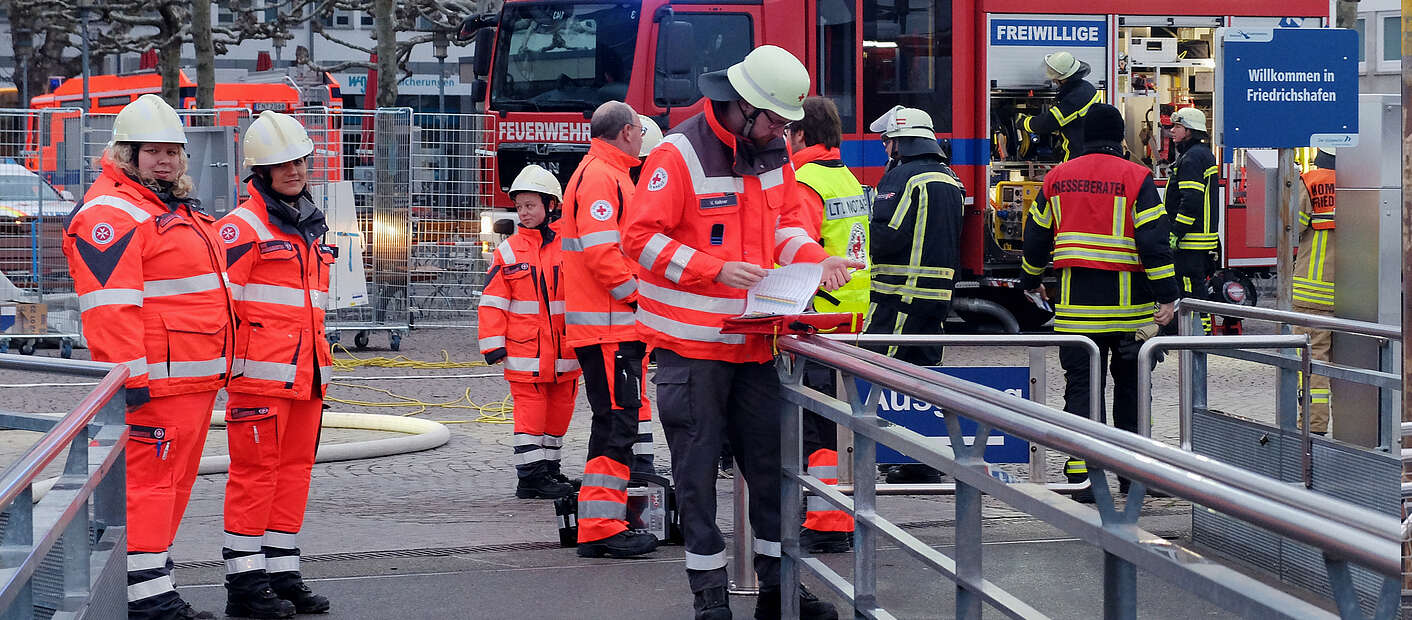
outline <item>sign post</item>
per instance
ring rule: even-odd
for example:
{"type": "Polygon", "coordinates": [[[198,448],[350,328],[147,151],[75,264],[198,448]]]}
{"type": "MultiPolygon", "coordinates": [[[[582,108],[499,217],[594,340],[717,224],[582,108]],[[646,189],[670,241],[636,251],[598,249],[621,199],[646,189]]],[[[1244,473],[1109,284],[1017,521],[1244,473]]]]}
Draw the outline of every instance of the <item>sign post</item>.
{"type": "Polygon", "coordinates": [[[1291,303],[1293,250],[1297,243],[1294,184],[1298,177],[1292,149],[1303,147],[1349,147],[1358,145],[1358,34],[1348,29],[1263,28],[1218,28],[1218,41],[1215,134],[1220,144],[1234,148],[1279,148],[1279,185],[1280,231],[1277,244],[1278,309],[1289,310],[1291,303]]]}

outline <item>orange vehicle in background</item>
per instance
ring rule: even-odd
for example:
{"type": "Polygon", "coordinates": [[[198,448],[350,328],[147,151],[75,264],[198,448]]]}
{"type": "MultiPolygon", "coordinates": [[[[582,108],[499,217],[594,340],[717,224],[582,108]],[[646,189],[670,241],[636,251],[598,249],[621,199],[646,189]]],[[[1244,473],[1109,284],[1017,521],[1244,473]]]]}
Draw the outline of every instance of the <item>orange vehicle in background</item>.
{"type": "MultiPolygon", "coordinates": [[[[342,110],[341,85],[327,72],[310,72],[298,83],[289,72],[281,71],[250,72],[238,82],[220,82],[215,85],[213,108],[224,111],[216,114],[216,126],[240,126],[265,109],[297,114],[300,109],[323,108],[334,114],[342,110]]],[[[25,165],[59,187],[75,181],[69,173],[61,173],[59,161],[66,120],[76,117],[75,113],[58,112],[31,117],[27,140],[25,165]],[[46,118],[47,128],[39,128],[37,118],[46,118]]],[[[89,78],[89,112],[95,114],[115,114],[130,102],[144,94],[161,94],[162,80],[159,73],[146,71],[122,75],[94,75],[89,78]]],[[[328,180],[341,180],[341,132],[334,130],[340,124],[328,123],[329,132],[310,127],[309,132],[318,148],[314,157],[327,157],[326,161],[309,166],[328,170],[328,180]]],[[[31,98],[30,107],[36,110],[83,107],[83,81],[80,76],[65,80],[51,92],[31,98]]],[[[179,75],[178,108],[195,110],[197,85],[183,70],[179,75]]]]}

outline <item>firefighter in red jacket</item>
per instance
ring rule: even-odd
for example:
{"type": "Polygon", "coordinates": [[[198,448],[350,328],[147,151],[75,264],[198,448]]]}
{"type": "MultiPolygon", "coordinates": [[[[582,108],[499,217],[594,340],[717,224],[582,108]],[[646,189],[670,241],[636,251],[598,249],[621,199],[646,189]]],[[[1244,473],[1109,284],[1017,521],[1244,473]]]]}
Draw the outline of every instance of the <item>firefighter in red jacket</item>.
{"type": "Polygon", "coordinates": [[[303,522],[321,423],[324,391],[331,377],[330,347],[325,336],[325,306],[335,251],[320,241],[329,227],[307,190],[308,158],[315,148],[302,125],[292,117],[266,110],[247,129],[244,140],[245,166],[252,171],[247,180],[250,198],[219,221],[219,233],[224,245],[239,323],[226,412],[227,435],[231,460],[224,507],[227,615],[259,618],[286,618],[298,613],[324,613],[331,607],[327,598],[310,592],[301,577],[296,539],[303,522]]]}
{"type": "Polygon", "coordinates": [[[575,404],[580,363],[564,340],[564,270],[557,221],[562,190],[551,172],[534,164],[525,167],[516,177],[509,192],[515,203],[520,222],[518,230],[497,247],[478,309],[479,347],[487,363],[505,363],[504,372],[514,403],[514,458],[518,481],[515,495],[522,499],[553,499],[570,495],[576,490],[560,468],[560,453],[575,404]]]}
{"type": "Polygon", "coordinates": [[[215,618],[208,612],[197,612],[174,591],[168,551],[189,500],[217,393],[226,382],[235,345],[233,304],[225,275],[226,256],[214,222],[191,196],[192,180],[186,173],[185,137],[182,123],[172,108],[156,95],[144,95],[125,107],[114,120],[113,135],[102,157],[102,172],[67,223],[63,247],[78,296],[86,338],[94,360],[125,365],[129,370],[126,391],[129,438],[125,453],[127,488],[127,593],[130,619],[215,618]]]}
{"type": "Polygon", "coordinates": [[[635,189],[628,172],[638,164],[645,128],[638,114],[624,102],[612,101],[600,105],[590,118],[591,143],[589,152],[568,182],[565,204],[566,217],[561,221],[565,256],[566,338],[583,368],[586,394],[593,413],[583,485],[578,498],[578,555],[585,557],[628,557],[653,552],[658,541],[650,534],[628,528],[626,494],[631,472],[654,473],[650,409],[644,390],[646,346],[638,335],[634,313],[638,296],[637,266],[621,250],[619,227],[631,209],[635,189]]]}
{"type": "MultiPolygon", "coordinates": [[[[768,338],[722,333],[725,319],[742,314],[748,289],[763,278],[768,267],[799,262],[822,262],[825,288],[836,289],[848,281],[847,267],[863,268],[863,263],[829,255],[808,233],[789,152],[782,136],[786,122],[803,117],[800,105],[809,88],[808,71],[782,47],[760,46],[731,68],[701,75],[697,84],[709,100],[704,112],[681,122],[647,158],[623,235],[624,250],[641,265],[637,325],[647,344],[656,350],[658,411],[670,449],[686,551],[685,564],[697,619],[729,619],[725,544],[716,522],[716,472],[725,436],[749,486],[751,523],[754,530],[754,566],[761,583],[755,617],[772,619],[780,614],[780,411],[783,400],[768,338]]],[[[801,618],[837,618],[835,609],[800,588],[801,618]]]]}

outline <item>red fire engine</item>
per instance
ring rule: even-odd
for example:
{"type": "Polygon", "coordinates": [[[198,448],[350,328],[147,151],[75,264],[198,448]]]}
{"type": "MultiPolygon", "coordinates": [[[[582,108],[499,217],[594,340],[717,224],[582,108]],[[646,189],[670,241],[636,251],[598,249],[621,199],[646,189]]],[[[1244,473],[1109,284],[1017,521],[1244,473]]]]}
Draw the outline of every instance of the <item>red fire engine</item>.
{"type": "MultiPolygon", "coordinates": [[[[473,87],[497,122],[495,151],[498,183],[503,190],[525,164],[538,163],[566,180],[587,149],[589,113],[605,100],[621,99],[667,128],[700,109],[695,76],[732,65],[755,46],[769,42],[792,51],[811,69],[814,93],[834,99],[844,120],[844,159],[865,184],[877,183],[887,159],[880,143],[864,127],[896,104],[928,110],[937,125],[938,137],[949,141],[952,165],[969,190],[958,295],[983,300],[984,312],[1008,309],[1026,327],[1044,319],[1012,287],[1019,272],[1019,244],[1024,212],[1046,170],[1057,162],[1045,136],[1019,136],[1013,124],[1015,114],[1040,112],[1056,93],[1044,78],[1040,59],[1051,51],[1066,50],[1090,65],[1089,81],[1124,114],[1129,127],[1128,146],[1134,159],[1152,167],[1162,186],[1175,156],[1162,123],[1175,108],[1196,106],[1212,116],[1215,32],[1218,27],[1323,27],[1330,9],[1327,0],[1191,0],[1181,3],[1154,3],[1137,0],[797,0],[572,2],[564,0],[507,0],[498,15],[473,16],[462,26],[462,38],[474,38],[477,82],[473,87]]],[[[1264,269],[1274,264],[1274,249],[1248,245],[1239,179],[1244,153],[1214,146],[1222,163],[1223,266],[1264,269]]],[[[510,203],[501,192],[496,204],[510,203]]]]}

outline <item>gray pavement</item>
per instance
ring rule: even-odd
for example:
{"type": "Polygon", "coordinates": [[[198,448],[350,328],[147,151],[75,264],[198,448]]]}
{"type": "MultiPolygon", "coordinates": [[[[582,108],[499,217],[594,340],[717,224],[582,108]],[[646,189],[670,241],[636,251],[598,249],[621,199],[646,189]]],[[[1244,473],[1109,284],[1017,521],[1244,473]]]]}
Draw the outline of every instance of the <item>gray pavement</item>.
{"type": "MultiPolygon", "coordinates": [[[[431,407],[418,417],[448,423],[451,441],[436,450],[374,459],[316,465],[306,524],[300,538],[309,575],[342,606],[335,618],[592,617],[611,607],[614,617],[685,617],[690,609],[678,547],[667,547],[648,560],[629,562],[582,562],[569,550],[556,548],[557,530],[550,502],[514,500],[510,425],[483,421],[483,412],[465,404],[499,403],[509,391],[497,368],[418,369],[365,367],[337,375],[328,395],[342,401],[392,401],[387,395],[351,386],[368,385],[431,404],[461,400],[460,408],[431,407]],[[629,604],[599,598],[590,606],[573,595],[607,585],[631,594],[629,604]]],[[[1101,556],[987,497],[984,511],[988,539],[996,532],[994,543],[987,550],[988,576],[1057,605],[1056,617],[1095,617],[1101,589],[1101,556]]],[[[184,591],[207,608],[220,608],[220,553],[224,475],[200,476],[172,553],[184,591]]],[[[1273,371],[1250,363],[1211,359],[1210,406],[1235,415],[1269,421],[1273,416],[1273,371]]],[[[0,407],[14,411],[56,412],[68,409],[91,388],[84,385],[36,386],[81,380],[0,369],[0,407]]],[[[908,617],[948,617],[950,589],[895,552],[882,555],[879,566],[908,617]],[[937,594],[912,597],[922,586],[933,586],[937,594]]],[[[944,543],[954,511],[950,497],[881,497],[879,512],[928,540],[944,543]]],[[[473,328],[415,331],[402,341],[402,354],[414,360],[437,361],[445,350],[454,361],[479,361],[473,328]]],[[[1176,443],[1176,363],[1159,365],[1154,386],[1154,436],[1176,443]]],[[[1206,617],[1211,612],[1165,586],[1144,584],[1143,607],[1159,618],[1206,617]]],[[[1162,521],[1153,531],[1179,539],[1190,526],[1189,506],[1177,499],[1148,500],[1145,513],[1162,521]]],[[[1026,365],[1024,349],[961,349],[947,349],[948,365],[1026,365]]],[[[581,471],[587,444],[588,406],[581,395],[562,453],[569,474],[581,471]]],[[[35,439],[35,434],[0,430],[0,464],[12,460],[35,439]]],[[[418,407],[383,407],[331,401],[332,410],[397,415],[415,412],[418,407]]],[[[1062,375],[1053,352],[1048,355],[1048,403],[1062,403],[1062,375]]],[[[323,434],[324,443],[361,440],[378,435],[367,431],[332,430],[323,434]]],[[[729,480],[721,480],[720,522],[729,531],[729,480]]],[[[224,452],[223,432],[213,428],[205,448],[208,453],[224,452]]],[[[657,462],[665,470],[668,455],[658,427],[657,462]]],[[[1062,455],[1051,454],[1050,478],[1057,481],[1062,455]]],[[[355,352],[360,357],[398,354],[376,350],[355,352]]],[[[748,617],[749,605],[737,600],[737,612],[748,617]]],[[[1022,476],[1027,466],[1006,466],[1022,476]]]]}

